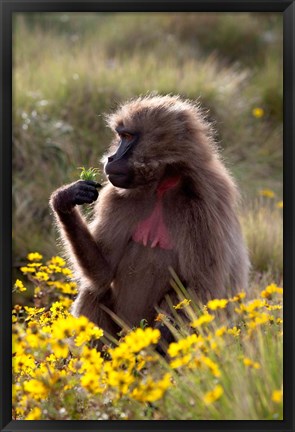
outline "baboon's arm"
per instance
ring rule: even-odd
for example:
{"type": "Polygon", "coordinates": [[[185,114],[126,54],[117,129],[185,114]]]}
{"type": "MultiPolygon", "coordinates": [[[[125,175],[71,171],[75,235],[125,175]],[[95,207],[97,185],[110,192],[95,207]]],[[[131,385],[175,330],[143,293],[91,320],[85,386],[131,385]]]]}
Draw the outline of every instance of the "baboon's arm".
{"type": "Polygon", "coordinates": [[[85,275],[95,286],[99,285],[101,295],[109,288],[112,277],[111,269],[99,245],[94,239],[79,211],[75,206],[78,204],[90,203],[96,200],[98,196],[95,182],[86,181],[79,181],[61,188],[51,195],[50,203],[60,223],[61,229],[68,241],[74,254],[76,261],[85,275]]]}

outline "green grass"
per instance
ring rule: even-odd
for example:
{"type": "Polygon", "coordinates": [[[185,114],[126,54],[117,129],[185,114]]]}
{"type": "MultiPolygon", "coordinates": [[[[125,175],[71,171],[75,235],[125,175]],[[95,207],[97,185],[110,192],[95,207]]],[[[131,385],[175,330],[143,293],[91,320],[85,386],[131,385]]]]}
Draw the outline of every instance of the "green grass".
{"type": "Polygon", "coordinates": [[[118,103],[128,98],[154,91],[164,94],[175,93],[201,102],[215,126],[217,138],[225,161],[236,179],[247,202],[255,197],[259,189],[269,187],[282,196],[282,71],[281,20],[277,14],[127,14],[45,14],[18,14],[14,21],[13,46],[14,65],[13,74],[13,180],[15,257],[18,262],[29,250],[40,249],[48,256],[55,251],[54,232],[48,206],[49,194],[60,185],[78,178],[77,166],[99,166],[99,161],[110,140],[110,131],[104,126],[103,113],[112,111],[118,103]],[[264,117],[257,119],[251,114],[254,107],[263,107],[264,117]]]}
{"type": "Polygon", "coordinates": [[[275,201],[268,198],[261,197],[244,210],[241,216],[241,221],[243,230],[248,247],[253,271],[264,273],[271,273],[276,280],[283,274],[283,230],[282,209],[276,207],[275,201]]]}

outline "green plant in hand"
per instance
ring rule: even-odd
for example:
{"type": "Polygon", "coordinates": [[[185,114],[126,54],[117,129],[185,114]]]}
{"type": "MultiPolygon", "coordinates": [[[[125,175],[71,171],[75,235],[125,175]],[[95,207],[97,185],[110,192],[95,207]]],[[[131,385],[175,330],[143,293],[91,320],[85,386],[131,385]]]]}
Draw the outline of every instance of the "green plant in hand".
{"type": "MultiPolygon", "coordinates": [[[[80,179],[86,181],[90,181],[95,182],[95,185],[94,186],[99,189],[103,186],[102,185],[96,181],[96,177],[100,172],[101,171],[97,168],[93,168],[91,167],[87,169],[84,167],[77,168],[81,170],[80,177],[80,179]]],[[[84,210],[84,214],[86,217],[91,216],[92,212],[91,208],[88,205],[84,210]]]]}
{"type": "Polygon", "coordinates": [[[80,167],[77,169],[81,169],[80,178],[81,179],[85,181],[96,181],[96,177],[100,172],[101,171],[97,168],[93,168],[91,167],[87,169],[84,167],[80,167]]]}

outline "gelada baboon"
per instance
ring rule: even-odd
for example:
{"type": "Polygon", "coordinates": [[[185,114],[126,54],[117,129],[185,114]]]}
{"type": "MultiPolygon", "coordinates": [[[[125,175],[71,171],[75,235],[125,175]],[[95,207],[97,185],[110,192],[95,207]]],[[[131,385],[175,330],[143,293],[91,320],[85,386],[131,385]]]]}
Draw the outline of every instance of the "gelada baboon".
{"type": "Polygon", "coordinates": [[[175,294],[169,282],[171,277],[168,267],[172,267],[183,283],[201,301],[226,296],[247,287],[248,258],[236,212],[237,188],[219,156],[210,127],[198,106],[177,96],[148,96],[136,99],[124,104],[113,114],[107,116],[107,123],[116,135],[111,146],[112,153],[104,166],[108,182],[99,195],[92,222],[88,224],[84,221],[76,205],[94,202],[98,196],[95,182],[80,181],[59,188],[51,197],[51,205],[56,215],[61,232],[69,246],[69,253],[79,279],[79,293],[73,307],[73,315],[83,314],[113,336],[119,330],[112,317],[113,313],[130,326],[138,326],[143,317],[153,326],[157,307],[165,312],[170,312],[165,296],[169,294],[174,299],[175,294]]]}

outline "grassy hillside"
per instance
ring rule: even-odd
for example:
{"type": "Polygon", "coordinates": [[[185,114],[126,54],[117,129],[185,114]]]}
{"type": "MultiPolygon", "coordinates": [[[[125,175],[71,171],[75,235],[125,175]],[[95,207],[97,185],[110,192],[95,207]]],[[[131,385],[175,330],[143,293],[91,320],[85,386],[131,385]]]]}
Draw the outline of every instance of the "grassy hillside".
{"type": "Polygon", "coordinates": [[[13,151],[14,255],[16,263],[23,259],[29,250],[42,250],[46,257],[56,252],[56,247],[51,215],[48,208],[48,199],[51,192],[63,183],[74,181],[78,176],[77,166],[99,166],[101,156],[106,149],[110,139],[110,133],[105,126],[102,114],[113,110],[118,103],[128,98],[154,91],[164,94],[175,93],[201,102],[215,125],[217,137],[225,161],[238,181],[245,202],[257,196],[261,189],[269,188],[277,194],[277,202],[282,198],[282,35],[281,18],[275,14],[214,14],[202,13],[192,14],[138,13],[64,14],[47,13],[43,14],[19,14],[15,17],[13,39],[13,151]]]}
{"type": "Polygon", "coordinates": [[[13,50],[13,218],[14,276],[19,278],[14,287],[13,332],[14,348],[13,419],[145,419],[159,420],[166,419],[259,419],[270,420],[283,418],[282,391],[282,338],[283,212],[282,189],[282,16],[271,13],[90,13],[17,14],[14,18],[13,50]],[[168,322],[177,342],[170,345],[167,359],[160,358],[153,348],[160,338],[158,332],[150,328],[154,323],[141,322],[139,329],[129,329],[123,332],[119,346],[107,344],[103,355],[90,348],[102,332],[84,318],[74,319],[68,311],[78,289],[62,257],[48,205],[49,195],[58,187],[79,178],[79,167],[100,167],[100,160],[112,136],[104,124],[103,114],[111,111],[123,100],[151,92],[177,94],[201,102],[214,126],[222,157],[239,185],[242,197],[240,218],[252,265],[249,294],[241,293],[229,300],[213,300],[201,309],[188,299],[184,287],[175,279],[180,304],[172,306],[172,319],[159,315],[158,321],[168,322]],[[180,322],[179,308],[187,315],[188,323],[180,322]]]}

